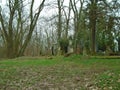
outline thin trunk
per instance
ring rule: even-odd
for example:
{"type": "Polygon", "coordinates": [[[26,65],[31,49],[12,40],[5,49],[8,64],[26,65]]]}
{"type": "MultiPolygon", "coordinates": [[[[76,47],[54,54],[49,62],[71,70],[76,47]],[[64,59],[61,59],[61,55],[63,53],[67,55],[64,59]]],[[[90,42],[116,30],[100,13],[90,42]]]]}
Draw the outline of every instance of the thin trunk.
{"type": "Polygon", "coordinates": [[[41,4],[39,6],[38,11],[33,17],[33,10],[32,12],[34,0],[32,0],[32,2],[30,10],[30,18],[31,20],[29,33],[28,33],[23,45],[22,46],[20,51],[19,52],[18,56],[22,56],[23,55],[26,48],[29,43],[29,42],[31,39],[32,34],[36,25],[37,21],[39,17],[40,13],[42,10],[43,9],[45,0],[43,0],[41,4]]]}
{"type": "Polygon", "coordinates": [[[58,6],[58,43],[61,37],[62,26],[62,22],[61,17],[62,19],[61,10],[62,7],[61,6],[61,1],[59,0],[57,0],[58,6]]]}
{"type": "Polygon", "coordinates": [[[78,48],[81,49],[79,48],[80,47],[80,44],[79,44],[80,40],[78,40],[78,34],[80,32],[80,23],[82,23],[80,21],[81,20],[82,10],[83,9],[83,3],[84,3],[84,0],[79,0],[79,2],[81,6],[80,7],[78,10],[77,5],[76,5],[76,0],[70,0],[71,6],[74,14],[74,51],[76,53],[80,52],[78,51],[78,48]],[[79,45],[79,47],[78,46],[79,45]]]}

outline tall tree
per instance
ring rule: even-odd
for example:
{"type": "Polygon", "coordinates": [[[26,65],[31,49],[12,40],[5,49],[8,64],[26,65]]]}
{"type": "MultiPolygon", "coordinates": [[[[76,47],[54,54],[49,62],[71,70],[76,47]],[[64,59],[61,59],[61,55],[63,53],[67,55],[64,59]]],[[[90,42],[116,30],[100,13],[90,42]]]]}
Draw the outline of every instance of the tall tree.
{"type": "Polygon", "coordinates": [[[65,17],[65,23],[64,28],[65,26],[64,30],[65,28],[65,36],[66,40],[68,37],[68,33],[70,21],[71,15],[71,4],[69,0],[69,5],[67,6],[63,6],[62,10],[63,10],[65,17]],[[67,7],[67,8],[66,9],[66,7],[67,7]]]}
{"type": "Polygon", "coordinates": [[[57,27],[58,31],[58,43],[61,37],[62,27],[62,9],[64,0],[57,0],[58,10],[58,22],[57,26],[58,28],[57,27]]]}
{"type": "Polygon", "coordinates": [[[89,7],[89,20],[90,24],[91,38],[91,50],[92,54],[95,54],[96,50],[96,29],[97,15],[97,8],[98,0],[90,0],[89,7]]]}
{"type": "Polygon", "coordinates": [[[83,8],[84,0],[70,0],[71,5],[73,13],[74,13],[74,51],[76,54],[78,46],[78,45],[80,41],[78,39],[78,34],[81,30],[80,29],[81,25],[80,27],[81,22],[82,12],[83,8]],[[76,5],[81,5],[79,7],[76,5]]]}
{"type": "Polygon", "coordinates": [[[3,18],[2,8],[1,7],[0,14],[0,20],[2,28],[3,35],[5,39],[4,39],[6,43],[6,49],[7,57],[10,58],[11,58],[23,55],[24,52],[26,47],[30,40],[33,32],[36,25],[36,23],[39,17],[40,13],[42,10],[43,9],[45,0],[42,0],[40,4],[36,13],[33,12],[34,0],[31,1],[30,9],[29,13],[30,19],[28,17],[26,18],[22,17],[24,16],[22,10],[23,12],[23,0],[9,0],[8,3],[9,13],[8,22],[7,20],[3,18]],[[26,23],[26,21],[28,22],[29,20],[29,23],[26,23]]]}

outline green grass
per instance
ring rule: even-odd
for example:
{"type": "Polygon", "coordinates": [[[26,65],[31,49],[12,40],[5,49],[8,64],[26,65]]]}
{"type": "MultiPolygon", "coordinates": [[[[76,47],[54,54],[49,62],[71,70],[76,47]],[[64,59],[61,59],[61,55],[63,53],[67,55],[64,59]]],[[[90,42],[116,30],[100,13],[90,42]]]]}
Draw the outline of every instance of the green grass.
{"type": "Polygon", "coordinates": [[[0,63],[0,90],[76,90],[94,90],[92,89],[101,90],[119,90],[120,88],[120,59],[100,58],[92,57],[92,58],[88,56],[87,57],[78,55],[72,55],[74,56],[67,57],[59,56],[50,58],[48,57],[41,57],[33,58],[31,57],[25,58],[26,57],[8,60],[1,60],[0,63]]]}

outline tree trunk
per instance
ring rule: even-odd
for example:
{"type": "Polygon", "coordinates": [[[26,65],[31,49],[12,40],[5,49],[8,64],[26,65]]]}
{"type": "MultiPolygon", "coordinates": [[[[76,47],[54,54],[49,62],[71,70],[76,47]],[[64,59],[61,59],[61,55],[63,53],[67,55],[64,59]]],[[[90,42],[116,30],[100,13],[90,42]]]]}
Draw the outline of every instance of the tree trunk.
{"type": "Polygon", "coordinates": [[[96,27],[97,13],[97,4],[98,0],[91,0],[90,10],[89,15],[90,13],[89,19],[90,17],[90,23],[91,37],[91,54],[93,54],[93,56],[96,52],[96,27]]]}

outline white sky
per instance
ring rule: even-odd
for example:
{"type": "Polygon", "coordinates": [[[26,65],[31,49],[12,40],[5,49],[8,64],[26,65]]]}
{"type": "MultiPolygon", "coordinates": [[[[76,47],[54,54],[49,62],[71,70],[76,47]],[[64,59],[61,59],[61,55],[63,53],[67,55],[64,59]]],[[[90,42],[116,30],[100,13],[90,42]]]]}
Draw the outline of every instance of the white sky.
{"type": "MultiPolygon", "coordinates": [[[[41,12],[43,13],[47,13],[47,16],[49,14],[53,15],[51,14],[57,13],[57,7],[55,10],[55,7],[51,6],[53,7],[49,7],[43,8],[45,9],[41,12]]],[[[39,5],[41,1],[42,0],[35,0],[34,7],[35,11],[36,9],[39,5]]],[[[0,5],[3,6],[5,5],[7,0],[0,0],[0,5]]],[[[52,3],[52,2],[56,0],[46,0],[45,3],[48,4],[52,3]]],[[[69,0],[65,0],[64,3],[66,5],[68,5],[69,0]]],[[[28,3],[29,0],[24,0],[26,4],[27,3],[28,3]]]]}
{"type": "MultiPolygon", "coordinates": [[[[50,5],[53,7],[49,7],[49,6],[44,8],[42,12],[41,13],[42,15],[47,16],[48,16],[49,13],[49,16],[57,13],[57,8],[53,6],[55,5],[50,5]]],[[[34,7],[35,11],[36,9],[39,5],[41,1],[42,0],[35,0],[34,7]]],[[[5,5],[7,0],[0,0],[0,5],[3,6],[5,5]]],[[[56,0],[46,0],[45,2],[46,4],[50,4],[54,1],[58,1],[56,0]]],[[[68,5],[69,4],[69,0],[64,0],[64,5],[68,5]]],[[[26,4],[29,0],[24,0],[26,4]]],[[[112,0],[106,0],[110,2],[112,0]]],[[[30,1],[31,1],[32,0],[30,0],[30,1]]]]}

